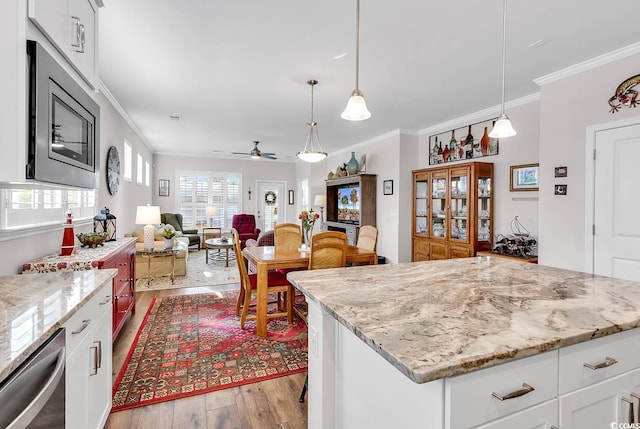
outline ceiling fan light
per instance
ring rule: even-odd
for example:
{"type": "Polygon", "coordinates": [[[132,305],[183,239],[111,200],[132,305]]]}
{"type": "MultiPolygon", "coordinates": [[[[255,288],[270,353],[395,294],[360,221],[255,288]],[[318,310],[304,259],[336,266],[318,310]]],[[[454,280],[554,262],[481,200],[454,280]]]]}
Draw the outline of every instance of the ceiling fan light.
{"type": "Polygon", "coordinates": [[[490,133],[488,134],[490,138],[504,138],[513,136],[517,134],[517,133],[513,128],[510,120],[507,115],[504,113],[499,116],[490,133]]]}
{"type": "Polygon", "coordinates": [[[368,111],[365,100],[360,91],[356,89],[352,94],[348,101],[347,105],[344,111],[342,112],[341,117],[346,120],[355,121],[359,121],[368,119],[371,117],[371,113],[368,111]]]}
{"type": "Polygon", "coordinates": [[[257,154],[252,154],[249,156],[253,159],[260,159],[261,157],[261,155],[257,154]]]}

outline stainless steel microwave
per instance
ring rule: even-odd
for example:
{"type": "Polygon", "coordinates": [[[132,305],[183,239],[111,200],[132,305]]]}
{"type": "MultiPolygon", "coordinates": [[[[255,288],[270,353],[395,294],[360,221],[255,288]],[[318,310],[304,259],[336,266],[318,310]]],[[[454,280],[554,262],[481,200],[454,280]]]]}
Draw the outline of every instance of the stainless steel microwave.
{"type": "Polygon", "coordinates": [[[99,106],[87,93],[38,42],[27,40],[28,145],[26,178],[44,182],[94,189],[98,187],[99,179],[99,106]]]}

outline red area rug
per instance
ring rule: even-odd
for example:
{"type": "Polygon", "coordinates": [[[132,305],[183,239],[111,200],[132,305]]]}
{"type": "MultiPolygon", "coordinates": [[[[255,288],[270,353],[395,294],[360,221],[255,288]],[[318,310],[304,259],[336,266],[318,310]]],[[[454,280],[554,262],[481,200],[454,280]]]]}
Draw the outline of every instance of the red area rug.
{"type": "Polygon", "coordinates": [[[255,322],[247,322],[243,331],[239,326],[239,318],[235,316],[236,295],[222,298],[215,294],[200,294],[154,298],[113,388],[113,412],[209,392],[305,371],[307,367],[307,329],[305,324],[295,317],[293,325],[288,325],[285,318],[270,320],[268,324],[268,338],[260,338],[255,335],[255,322]]]}

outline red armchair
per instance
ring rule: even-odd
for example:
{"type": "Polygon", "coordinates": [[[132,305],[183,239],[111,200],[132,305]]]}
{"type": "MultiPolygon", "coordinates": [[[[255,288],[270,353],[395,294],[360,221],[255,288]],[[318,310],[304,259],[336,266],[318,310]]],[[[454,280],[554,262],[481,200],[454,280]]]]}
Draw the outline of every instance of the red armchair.
{"type": "Polygon", "coordinates": [[[241,249],[245,248],[246,240],[251,239],[257,240],[260,233],[260,229],[256,227],[255,219],[254,215],[250,214],[238,214],[233,216],[232,221],[232,227],[237,230],[240,239],[241,245],[241,249]]]}

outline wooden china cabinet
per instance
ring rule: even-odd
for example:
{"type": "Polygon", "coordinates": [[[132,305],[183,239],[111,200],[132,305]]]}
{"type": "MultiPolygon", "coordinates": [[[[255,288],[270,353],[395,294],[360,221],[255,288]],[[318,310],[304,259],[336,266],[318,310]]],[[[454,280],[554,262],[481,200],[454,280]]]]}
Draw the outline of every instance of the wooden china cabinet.
{"type": "Polygon", "coordinates": [[[493,163],[470,162],[413,171],[413,198],[412,261],[418,261],[467,257],[475,256],[477,251],[491,250],[493,229],[493,163]]]}

